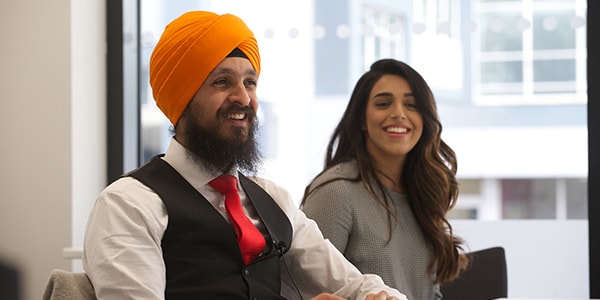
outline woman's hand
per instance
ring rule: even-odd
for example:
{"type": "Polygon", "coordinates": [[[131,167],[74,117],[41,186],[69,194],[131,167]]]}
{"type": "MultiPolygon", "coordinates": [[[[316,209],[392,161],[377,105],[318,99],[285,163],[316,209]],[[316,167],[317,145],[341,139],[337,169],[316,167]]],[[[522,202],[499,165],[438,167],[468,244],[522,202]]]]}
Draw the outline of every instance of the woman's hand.
{"type": "Polygon", "coordinates": [[[345,300],[345,299],[332,294],[326,293],[322,293],[310,299],[313,300],[345,300]]]}
{"type": "Polygon", "coordinates": [[[367,300],[399,300],[397,297],[388,295],[389,294],[385,291],[380,291],[379,293],[375,294],[370,294],[364,299],[367,300]]]}

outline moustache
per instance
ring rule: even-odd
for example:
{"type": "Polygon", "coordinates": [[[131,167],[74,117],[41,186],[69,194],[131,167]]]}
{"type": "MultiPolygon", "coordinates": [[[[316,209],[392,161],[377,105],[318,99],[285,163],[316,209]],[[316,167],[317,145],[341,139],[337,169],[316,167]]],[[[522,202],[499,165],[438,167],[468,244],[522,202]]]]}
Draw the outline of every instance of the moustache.
{"type": "Polygon", "coordinates": [[[256,112],[252,108],[248,106],[244,106],[237,104],[233,104],[223,108],[222,108],[217,111],[217,115],[221,117],[226,117],[232,114],[243,113],[245,114],[247,119],[250,121],[254,120],[256,116],[256,112]]]}

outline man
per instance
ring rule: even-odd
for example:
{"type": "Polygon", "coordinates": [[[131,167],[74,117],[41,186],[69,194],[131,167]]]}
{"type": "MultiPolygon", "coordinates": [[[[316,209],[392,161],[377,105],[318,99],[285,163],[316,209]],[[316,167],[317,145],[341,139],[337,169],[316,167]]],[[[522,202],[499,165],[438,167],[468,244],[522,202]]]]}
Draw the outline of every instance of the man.
{"type": "Polygon", "coordinates": [[[175,134],[166,152],[114,182],[100,194],[90,215],[84,242],[83,266],[94,286],[98,299],[311,299],[406,299],[401,293],[384,285],[377,275],[363,275],[323,238],[317,226],[299,210],[287,192],[270,181],[254,177],[249,179],[238,170],[254,174],[260,159],[255,140],[257,101],[256,88],[260,71],[260,56],[255,38],[243,21],[233,15],[196,11],[183,14],[167,26],[152,55],[150,62],[150,81],[157,104],[174,126],[175,134]]]}

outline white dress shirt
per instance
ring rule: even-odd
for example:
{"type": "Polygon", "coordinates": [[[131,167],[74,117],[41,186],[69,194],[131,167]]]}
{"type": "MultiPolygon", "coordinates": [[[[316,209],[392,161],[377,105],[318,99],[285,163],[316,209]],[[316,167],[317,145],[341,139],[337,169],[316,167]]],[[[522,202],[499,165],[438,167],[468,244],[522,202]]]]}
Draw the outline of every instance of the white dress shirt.
{"type": "MultiPolygon", "coordinates": [[[[111,299],[164,299],[166,280],[165,266],[162,254],[161,241],[168,222],[168,215],[164,204],[155,192],[132,177],[124,177],[115,181],[100,193],[90,214],[84,240],[83,267],[93,284],[98,300],[111,299]]],[[[323,292],[329,292],[348,299],[364,299],[367,294],[384,290],[400,299],[407,299],[396,290],[386,286],[378,275],[362,275],[329,241],[324,239],[315,222],[307,218],[296,205],[287,191],[267,179],[251,178],[270,194],[288,217],[293,229],[293,237],[290,250],[284,255],[285,264],[281,263],[282,295],[289,299],[300,299],[296,290],[296,285],[305,300],[323,292]]],[[[223,196],[207,184],[215,177],[208,169],[189,160],[187,150],[173,138],[163,159],[173,167],[227,219],[223,196]]],[[[264,228],[244,192],[240,189],[242,205],[253,222],[264,232],[264,228]]]]}

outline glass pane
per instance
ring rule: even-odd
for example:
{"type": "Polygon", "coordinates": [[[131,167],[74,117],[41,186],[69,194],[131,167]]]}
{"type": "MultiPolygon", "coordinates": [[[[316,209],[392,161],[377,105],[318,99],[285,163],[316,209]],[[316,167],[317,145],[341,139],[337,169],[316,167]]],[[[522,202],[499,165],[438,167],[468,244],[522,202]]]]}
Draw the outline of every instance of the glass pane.
{"type": "Polygon", "coordinates": [[[456,209],[452,209],[448,214],[447,217],[454,220],[459,219],[478,219],[478,215],[477,214],[478,210],[474,208],[470,209],[464,208],[454,208],[456,209]]]}
{"type": "Polygon", "coordinates": [[[376,59],[384,57],[391,57],[404,58],[406,55],[406,22],[403,16],[384,10],[368,6],[363,7],[362,27],[363,35],[362,44],[363,52],[362,54],[364,62],[363,68],[367,68],[376,59]]]}
{"type": "Polygon", "coordinates": [[[567,219],[588,219],[588,206],[587,181],[583,179],[567,179],[566,182],[567,215],[567,219]]]}
{"type": "Polygon", "coordinates": [[[554,219],[556,216],[556,204],[555,181],[550,179],[539,179],[535,180],[523,179],[507,179],[502,181],[503,219],[554,219]]]}
{"type": "Polygon", "coordinates": [[[523,80],[522,69],[523,71],[522,62],[486,62],[481,64],[481,83],[501,83],[520,82],[523,80]]]}
{"type": "MultiPolygon", "coordinates": [[[[533,65],[534,69],[534,81],[538,82],[551,81],[563,81],[574,82],[576,78],[576,60],[561,60],[557,59],[555,60],[540,60],[534,61],[533,65]]],[[[574,89],[569,92],[575,92],[574,89]]]]}
{"type": "Polygon", "coordinates": [[[575,33],[576,19],[572,10],[558,12],[554,11],[541,11],[535,14],[533,19],[534,47],[535,50],[553,49],[575,49],[576,45],[576,38],[575,33]]]}
{"type": "Polygon", "coordinates": [[[481,40],[481,51],[517,51],[522,50],[523,46],[522,32],[517,25],[521,19],[521,15],[519,11],[513,12],[495,12],[485,13],[480,15],[480,25],[482,29],[481,40]]]}

